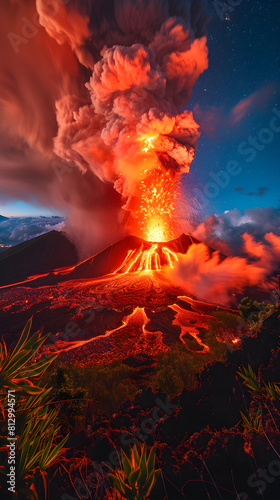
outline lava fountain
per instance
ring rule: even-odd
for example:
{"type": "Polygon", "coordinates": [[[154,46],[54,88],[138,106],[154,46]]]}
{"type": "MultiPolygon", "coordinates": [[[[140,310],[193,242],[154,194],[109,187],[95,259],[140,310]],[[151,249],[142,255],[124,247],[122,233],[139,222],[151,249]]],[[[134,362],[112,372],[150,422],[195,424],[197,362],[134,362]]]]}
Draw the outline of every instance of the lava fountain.
{"type": "Polygon", "coordinates": [[[176,170],[171,170],[162,165],[157,157],[155,162],[155,155],[157,155],[156,144],[158,135],[141,138],[140,142],[145,144],[141,147],[141,151],[144,155],[143,161],[144,167],[139,176],[138,187],[138,193],[136,206],[133,210],[136,223],[136,233],[140,235],[146,242],[151,242],[150,248],[137,251],[130,250],[121,265],[116,271],[127,273],[132,272],[153,271],[151,270],[159,271],[163,266],[167,265],[172,268],[178,259],[177,254],[161,243],[167,242],[175,238],[179,227],[176,212],[176,203],[179,196],[178,184],[180,176],[176,170]]]}
{"type": "MultiPolygon", "coordinates": [[[[176,217],[175,207],[178,196],[178,173],[167,170],[163,166],[159,166],[151,170],[146,169],[140,174],[139,197],[139,203],[137,207],[135,217],[137,221],[140,233],[146,241],[159,242],[169,241],[175,237],[176,217]]],[[[155,149],[154,142],[158,136],[150,137],[145,140],[145,145],[142,150],[145,153],[149,153],[150,149],[155,149]]],[[[144,161],[149,160],[145,157],[144,161]]]]}

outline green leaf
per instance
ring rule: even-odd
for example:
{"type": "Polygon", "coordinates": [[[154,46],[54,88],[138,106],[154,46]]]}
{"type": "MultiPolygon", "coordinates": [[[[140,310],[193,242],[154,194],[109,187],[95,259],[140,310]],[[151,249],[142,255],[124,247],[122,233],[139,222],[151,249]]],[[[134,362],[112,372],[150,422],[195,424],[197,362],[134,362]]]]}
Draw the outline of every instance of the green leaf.
{"type": "Polygon", "coordinates": [[[121,450],[122,464],[123,464],[124,472],[126,476],[127,478],[131,472],[132,468],[132,466],[128,458],[124,452],[125,451],[121,450]]]}
{"type": "Polygon", "coordinates": [[[128,481],[129,483],[132,487],[136,485],[138,478],[140,474],[140,468],[138,467],[133,471],[131,472],[128,478],[128,481]]]}
{"type": "Polygon", "coordinates": [[[49,455],[46,461],[45,460],[45,465],[43,470],[47,470],[45,469],[50,466],[54,460],[58,457],[62,450],[62,449],[66,442],[69,437],[69,434],[63,438],[61,442],[55,447],[49,455]]]}
{"type": "Polygon", "coordinates": [[[49,454],[51,447],[53,443],[54,434],[53,432],[51,438],[50,436],[44,450],[43,451],[40,462],[40,467],[42,471],[45,471],[47,469],[48,459],[49,454]]]}
{"type": "Polygon", "coordinates": [[[41,394],[44,390],[44,388],[41,388],[36,386],[32,386],[26,385],[28,386],[22,386],[22,392],[29,395],[34,395],[41,394]]]}
{"type": "Polygon", "coordinates": [[[141,491],[144,498],[149,495],[149,494],[153,487],[155,482],[155,475],[153,471],[148,478],[145,485],[143,487],[141,491]]]}
{"type": "Polygon", "coordinates": [[[134,458],[136,464],[139,465],[140,459],[140,457],[139,457],[136,444],[134,444],[132,451],[134,458]]]}
{"type": "Polygon", "coordinates": [[[143,446],[142,456],[141,454],[140,462],[139,467],[140,465],[140,472],[139,481],[141,484],[145,484],[145,480],[146,481],[148,476],[148,472],[146,456],[146,451],[144,447],[143,446]]]}
{"type": "Polygon", "coordinates": [[[151,471],[154,469],[155,465],[155,447],[154,445],[152,449],[151,449],[149,457],[147,463],[147,467],[148,475],[150,475],[151,471]]]}
{"type": "Polygon", "coordinates": [[[58,354],[55,354],[53,355],[47,359],[30,366],[24,369],[25,373],[25,376],[29,376],[30,375],[34,376],[38,376],[42,374],[51,363],[56,359],[58,354]]]}
{"type": "Polygon", "coordinates": [[[14,354],[18,352],[24,345],[27,340],[31,329],[33,319],[33,315],[28,321],[25,326],[19,339],[13,351],[14,354]]]}

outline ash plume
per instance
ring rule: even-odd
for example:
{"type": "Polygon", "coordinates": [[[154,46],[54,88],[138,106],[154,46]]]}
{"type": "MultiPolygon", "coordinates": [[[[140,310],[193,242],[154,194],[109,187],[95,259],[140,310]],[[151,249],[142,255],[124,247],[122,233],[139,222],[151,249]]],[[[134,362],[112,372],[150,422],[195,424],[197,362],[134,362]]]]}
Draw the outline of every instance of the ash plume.
{"type": "Polygon", "coordinates": [[[1,64],[1,108],[3,117],[2,134],[3,142],[10,145],[8,154],[2,151],[0,162],[0,179],[6,193],[61,209],[68,215],[73,233],[78,237],[90,232],[89,245],[99,240],[100,244],[108,243],[108,233],[112,236],[129,230],[139,195],[139,184],[155,169],[161,169],[176,177],[188,171],[195,152],[199,129],[190,111],[182,110],[191,96],[192,88],[199,76],[208,66],[205,26],[208,19],[205,0],[118,0],[114,1],[42,0],[32,1],[9,0],[1,9],[1,44],[6,56],[1,64]],[[66,166],[62,179],[57,174],[54,164],[57,160],[66,166]],[[129,222],[123,207],[133,215],[129,222]],[[146,147],[148,138],[153,138],[153,142],[146,147]],[[20,151],[24,151],[24,159],[20,158],[20,151]]]}

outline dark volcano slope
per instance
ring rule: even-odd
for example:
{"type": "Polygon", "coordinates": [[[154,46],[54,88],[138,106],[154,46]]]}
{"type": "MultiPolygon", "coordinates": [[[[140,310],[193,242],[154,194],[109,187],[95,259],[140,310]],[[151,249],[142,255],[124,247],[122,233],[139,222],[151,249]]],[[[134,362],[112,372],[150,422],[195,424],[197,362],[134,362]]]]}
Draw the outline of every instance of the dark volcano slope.
{"type": "Polygon", "coordinates": [[[22,281],[33,275],[42,274],[50,272],[54,269],[68,266],[72,266],[78,263],[78,254],[74,245],[70,242],[65,233],[55,231],[51,231],[15,246],[7,250],[0,254],[0,284],[1,286],[22,281]]]}
{"type": "Polygon", "coordinates": [[[142,246],[144,250],[151,245],[140,238],[133,236],[128,236],[123,239],[114,244],[113,244],[97,254],[89,258],[76,266],[74,270],[67,274],[67,280],[72,279],[92,278],[106,275],[114,272],[121,264],[129,251],[130,250],[140,250],[142,246]]]}
{"type": "MultiPolygon", "coordinates": [[[[130,250],[135,250],[137,251],[149,249],[153,243],[134,236],[128,236],[120,241],[112,245],[96,255],[91,257],[77,266],[67,275],[67,279],[76,279],[97,277],[112,273],[121,265],[129,251],[130,250]]],[[[158,247],[166,246],[174,252],[185,253],[192,243],[200,243],[190,236],[183,233],[180,237],[167,243],[157,243],[158,247]]]]}
{"type": "MultiPolygon", "coordinates": [[[[48,273],[48,275],[30,281],[27,286],[34,287],[52,285],[65,281],[80,279],[92,279],[114,273],[121,265],[130,251],[138,252],[148,250],[155,243],[146,241],[138,237],[129,235],[116,243],[111,245],[97,254],[90,257],[77,265],[78,259],[76,249],[63,233],[52,231],[8,250],[1,255],[0,264],[0,286],[19,282],[33,275],[48,273]],[[59,273],[59,268],[68,268],[63,270],[59,273]]],[[[176,239],[166,242],[156,243],[160,247],[167,247],[174,252],[184,254],[192,244],[199,244],[200,242],[189,235],[183,234],[176,239]]],[[[215,250],[209,248],[210,255],[215,250]]],[[[221,253],[221,259],[225,258],[221,253]]]]}

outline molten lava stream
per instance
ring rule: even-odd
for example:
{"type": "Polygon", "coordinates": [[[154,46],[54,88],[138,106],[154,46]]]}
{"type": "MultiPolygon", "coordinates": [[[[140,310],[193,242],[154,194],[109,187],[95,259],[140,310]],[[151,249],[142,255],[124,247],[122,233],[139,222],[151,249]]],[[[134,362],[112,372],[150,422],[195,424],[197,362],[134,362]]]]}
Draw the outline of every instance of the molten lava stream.
{"type": "MultiPolygon", "coordinates": [[[[58,340],[55,344],[56,350],[58,353],[76,349],[90,343],[94,343],[99,340],[112,337],[112,341],[108,350],[109,351],[119,350],[118,358],[121,355],[128,356],[129,351],[131,355],[143,351],[151,355],[168,350],[168,349],[164,344],[162,338],[162,332],[158,331],[154,332],[147,331],[145,327],[149,320],[145,312],[144,308],[136,307],[131,314],[125,316],[120,326],[113,329],[105,331],[105,333],[86,340],[81,340],[71,341],[67,344],[63,341],[58,340]]],[[[48,353],[48,345],[42,348],[42,354],[48,353]]],[[[51,353],[54,353],[52,346],[51,353]]],[[[115,355],[111,353],[113,359],[115,355]]]]}
{"type": "Polygon", "coordinates": [[[203,346],[203,350],[199,350],[196,352],[204,353],[209,352],[209,346],[203,343],[199,336],[200,334],[198,328],[194,326],[194,323],[198,323],[197,327],[201,328],[208,329],[208,325],[205,319],[212,319],[211,316],[204,316],[201,322],[201,317],[198,313],[190,311],[183,309],[176,304],[172,305],[168,306],[169,307],[176,312],[176,316],[172,323],[175,326],[179,326],[180,330],[181,330],[180,337],[181,342],[187,345],[183,337],[187,334],[191,335],[202,348],[203,346]]]}
{"type": "Polygon", "coordinates": [[[136,251],[129,250],[129,251],[122,263],[114,272],[115,273],[121,272],[126,274],[133,272],[137,273],[142,272],[153,271],[157,271],[161,270],[163,266],[168,266],[172,268],[175,262],[179,260],[175,252],[171,251],[168,247],[164,246],[154,243],[148,250],[144,250],[136,251]]]}
{"type": "Polygon", "coordinates": [[[131,263],[125,272],[127,273],[131,271],[134,266],[137,266],[135,271],[138,272],[144,271],[148,271],[154,269],[159,270],[160,268],[160,263],[158,254],[156,251],[158,246],[159,245],[155,244],[148,250],[139,252],[137,256],[131,263]],[[138,261],[140,261],[139,265],[138,266],[138,261]],[[151,266],[154,265],[154,267],[151,266]]]}
{"type": "MultiPolygon", "coordinates": [[[[122,331],[127,328],[130,334],[130,338],[129,341],[130,345],[128,348],[131,352],[131,354],[135,354],[143,351],[148,354],[154,355],[159,352],[163,352],[169,349],[163,344],[162,336],[162,332],[158,331],[150,332],[145,328],[147,323],[150,321],[146,314],[144,308],[136,307],[131,314],[125,317],[121,326],[114,329],[106,332],[106,336],[118,333],[122,331]],[[135,343],[131,342],[131,334],[133,332],[136,339],[135,343]]],[[[124,337],[128,337],[125,334],[124,337]]],[[[126,350],[126,356],[128,353],[126,350]]]]}

